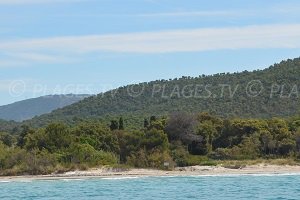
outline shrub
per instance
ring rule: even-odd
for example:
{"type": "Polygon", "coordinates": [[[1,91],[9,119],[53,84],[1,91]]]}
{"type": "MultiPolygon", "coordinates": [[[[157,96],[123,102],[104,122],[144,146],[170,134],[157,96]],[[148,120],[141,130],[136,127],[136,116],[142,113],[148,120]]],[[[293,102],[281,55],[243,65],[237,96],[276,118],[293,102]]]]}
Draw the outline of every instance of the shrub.
{"type": "Polygon", "coordinates": [[[188,159],[189,153],[185,147],[180,144],[174,144],[176,145],[172,145],[171,150],[171,155],[173,159],[177,166],[181,167],[189,165],[188,164],[188,159]]]}
{"type": "Polygon", "coordinates": [[[102,151],[98,151],[94,149],[91,145],[87,144],[78,144],[76,143],[72,145],[71,146],[68,150],[69,153],[66,156],[66,161],[69,162],[77,164],[84,164],[84,163],[88,164],[92,166],[99,165],[104,165],[115,164],[117,163],[117,159],[115,155],[111,153],[102,151]]]}

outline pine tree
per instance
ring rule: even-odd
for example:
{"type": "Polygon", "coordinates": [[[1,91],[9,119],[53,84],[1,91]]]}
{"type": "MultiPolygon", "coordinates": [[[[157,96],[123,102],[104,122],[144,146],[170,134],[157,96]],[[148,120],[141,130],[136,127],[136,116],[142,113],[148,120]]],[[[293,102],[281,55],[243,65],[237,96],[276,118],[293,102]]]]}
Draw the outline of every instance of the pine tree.
{"type": "Polygon", "coordinates": [[[144,128],[148,128],[149,126],[149,122],[145,117],[144,122],[144,128]]]}
{"type": "Polygon", "coordinates": [[[122,117],[120,117],[119,122],[119,130],[124,130],[124,122],[122,117]]]}

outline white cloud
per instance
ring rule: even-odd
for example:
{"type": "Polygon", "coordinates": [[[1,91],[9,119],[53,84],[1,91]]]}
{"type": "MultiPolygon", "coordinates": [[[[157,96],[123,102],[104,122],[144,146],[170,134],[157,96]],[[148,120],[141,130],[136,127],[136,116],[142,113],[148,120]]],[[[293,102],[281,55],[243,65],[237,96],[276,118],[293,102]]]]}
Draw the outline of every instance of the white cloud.
{"type": "Polygon", "coordinates": [[[76,36],[21,40],[12,42],[0,42],[0,53],[16,53],[14,54],[26,53],[30,55],[33,52],[50,52],[52,54],[73,56],[79,54],[83,54],[95,52],[109,52],[142,53],[161,53],[184,52],[203,51],[229,49],[262,48],[300,48],[300,24],[293,24],[289,25],[268,25],[224,28],[207,28],[199,29],[177,30],[122,34],[101,35],[76,36]]]}
{"type": "Polygon", "coordinates": [[[39,53],[31,52],[10,52],[1,56],[0,61],[0,69],[3,68],[19,67],[24,66],[24,67],[29,66],[35,63],[43,64],[60,63],[72,63],[80,60],[77,58],[73,59],[66,57],[65,57],[58,55],[43,54],[39,53]]]}
{"type": "Polygon", "coordinates": [[[103,35],[72,36],[36,39],[26,39],[8,42],[4,41],[0,42],[0,68],[6,67],[27,66],[37,63],[41,64],[54,63],[68,63],[81,62],[86,54],[107,52],[114,53],[149,53],[153,54],[164,53],[187,52],[194,52],[233,49],[253,49],[290,48],[300,48],[300,24],[280,25],[276,25],[267,25],[239,27],[221,28],[209,28],[180,30],[119,34],[103,35]]]}

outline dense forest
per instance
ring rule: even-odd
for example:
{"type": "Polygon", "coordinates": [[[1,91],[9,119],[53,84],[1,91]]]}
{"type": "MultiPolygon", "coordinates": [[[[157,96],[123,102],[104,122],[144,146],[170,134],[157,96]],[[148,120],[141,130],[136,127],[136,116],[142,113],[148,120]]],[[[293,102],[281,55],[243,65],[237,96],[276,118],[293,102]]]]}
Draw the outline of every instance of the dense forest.
{"type": "Polygon", "coordinates": [[[229,73],[217,74],[208,76],[202,75],[198,77],[184,77],[172,80],[161,80],[122,87],[108,92],[87,98],[79,102],[54,111],[52,113],[40,116],[26,122],[25,123],[31,126],[38,127],[46,125],[54,121],[60,121],[69,124],[75,124],[84,119],[101,119],[107,122],[113,117],[121,116],[126,116],[128,126],[137,127],[143,124],[143,118],[153,115],[158,116],[163,116],[177,111],[198,112],[209,112],[221,117],[230,118],[240,117],[243,118],[259,118],[282,117],[294,116],[299,113],[300,75],[300,58],[283,61],[264,70],[259,70],[251,72],[246,71],[239,73],[229,73]]]}
{"type": "Polygon", "coordinates": [[[19,134],[15,135],[3,132],[0,135],[0,175],[40,174],[57,173],[77,169],[86,169],[93,166],[132,167],[171,169],[176,166],[201,165],[211,165],[217,160],[230,160],[289,158],[297,161],[300,157],[300,116],[287,119],[276,118],[266,119],[242,119],[238,118],[230,119],[221,118],[207,113],[192,114],[183,112],[176,112],[164,117],[153,116],[143,119],[143,125],[137,130],[127,129],[124,117],[113,118],[109,124],[93,121],[84,121],[73,126],[61,123],[53,123],[41,128],[33,128],[26,125],[22,126],[19,134]],[[163,165],[169,162],[168,166],[163,165]]]}

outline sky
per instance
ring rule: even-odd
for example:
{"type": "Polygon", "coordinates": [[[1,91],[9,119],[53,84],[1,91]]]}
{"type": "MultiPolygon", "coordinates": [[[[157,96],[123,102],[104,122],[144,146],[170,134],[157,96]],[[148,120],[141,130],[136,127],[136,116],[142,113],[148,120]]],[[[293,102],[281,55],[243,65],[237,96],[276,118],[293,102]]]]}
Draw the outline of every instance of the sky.
{"type": "Polygon", "coordinates": [[[300,56],[300,2],[296,0],[208,0],[90,0],[0,0],[0,106],[25,99],[51,94],[67,94],[72,93],[95,94],[124,85],[160,79],[166,79],[187,76],[198,76],[202,74],[213,74],[223,72],[238,72],[246,70],[264,69],[283,60],[300,56]]]}

